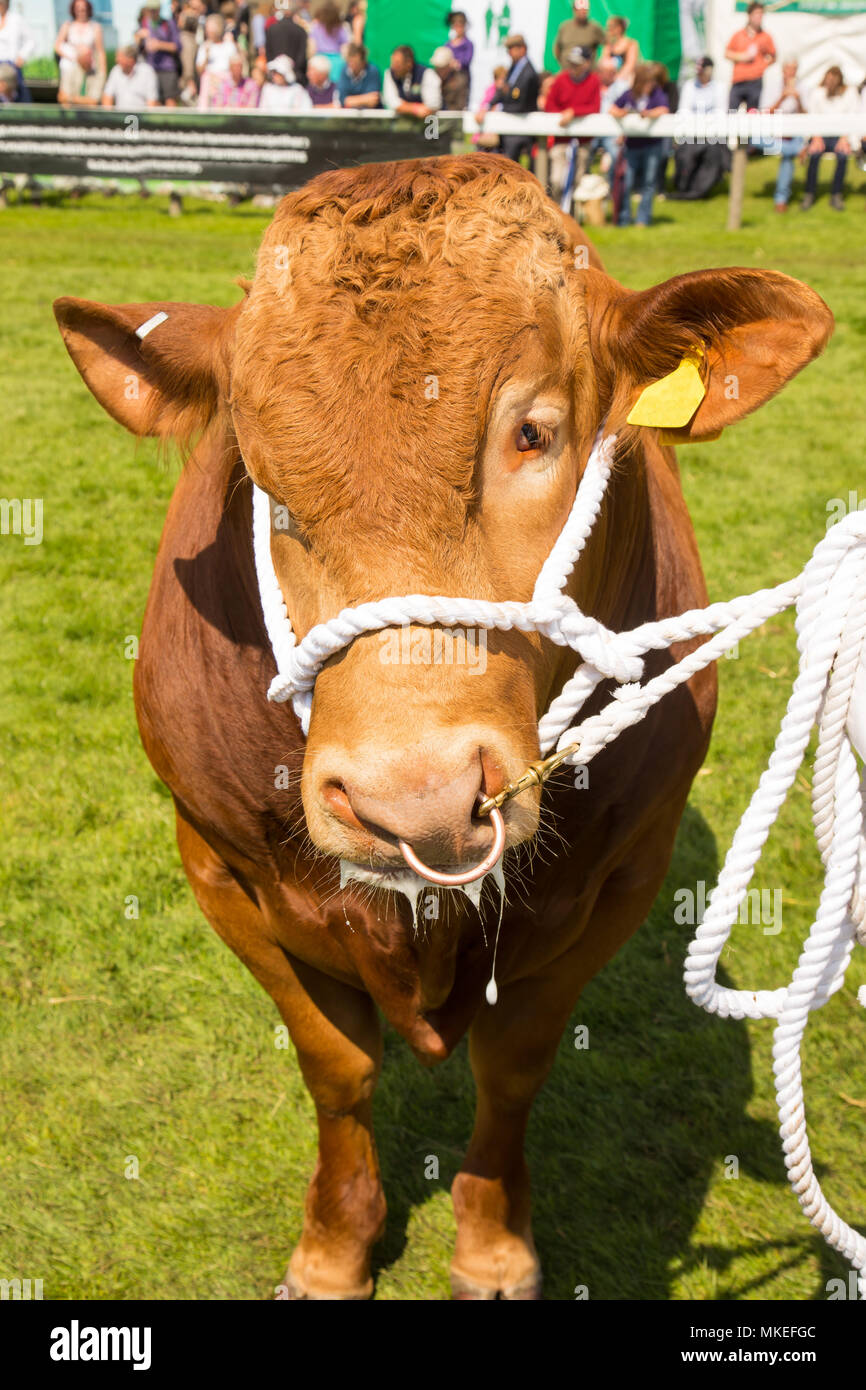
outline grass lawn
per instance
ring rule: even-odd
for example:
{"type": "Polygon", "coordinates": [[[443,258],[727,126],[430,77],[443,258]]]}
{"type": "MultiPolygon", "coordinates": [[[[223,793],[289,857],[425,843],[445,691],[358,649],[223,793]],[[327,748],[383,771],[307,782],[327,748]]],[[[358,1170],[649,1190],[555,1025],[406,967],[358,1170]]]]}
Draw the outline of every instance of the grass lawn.
{"type": "MultiPolygon", "coordinates": [[[[14,203],[0,215],[5,449],[2,496],[44,498],[44,543],[0,535],[2,790],[4,856],[0,865],[0,1048],[4,1121],[0,1145],[0,1276],[43,1278],[45,1298],[268,1298],[301,1228],[303,1195],[315,1156],[313,1112],[292,1054],[274,1048],[275,1007],[199,914],[179,864],[170,799],[143,757],[134,720],[128,638],[137,634],[174,473],[99,410],[66,357],[49,305],[61,293],[112,301],[164,299],[233,303],[269,214],[190,202],[181,221],[169,220],[166,200],[87,196],[76,202],[14,203]]],[[[769,753],[796,668],[792,619],[786,614],[743,643],[738,659],[721,663],[721,704],[712,747],[692,795],[667,883],[646,925],[586,992],[571,1022],[589,1026],[590,1049],[576,1051],[568,1028],[552,1075],[535,1108],[527,1141],[547,1298],[569,1300],[581,1284],[593,1299],[825,1299],[827,1280],[848,1270],[803,1219],[785,1178],[772,1085],[771,1024],[727,1023],[701,1013],[684,996],[681,964],[693,928],[673,921],[674,892],[703,880],[709,887],[769,753]]],[[[799,570],[824,532],[830,499],[866,494],[863,387],[866,364],[866,224],[861,174],[841,216],[822,199],[809,214],[775,215],[770,194],[774,161],[752,164],[743,230],[725,233],[725,199],[699,205],[660,203],[652,230],[602,228],[595,237],[611,273],[636,289],[696,267],[736,264],[779,269],[814,285],[834,310],[838,328],[826,354],[772,403],[712,444],[681,450],[683,477],[714,599],[777,583],[799,570]]],[[[454,1227],[448,1189],[471,1129],[472,1087],[465,1050],[426,1073],[390,1033],[376,1118],[390,1222],[377,1259],[377,1299],[446,1298],[454,1227]],[[425,1179],[425,1156],[439,1156],[440,1179],[425,1179]]],[[[855,1000],[866,966],[859,951],[843,991],[810,1023],[803,1060],[806,1100],[817,1171],[830,1201],[854,1223],[866,1221],[866,1021],[855,1000]]],[[[783,930],[739,926],[722,958],[727,983],[770,988],[788,981],[823,881],[810,827],[807,765],[762,860],[754,886],[783,892],[783,930]]]]}

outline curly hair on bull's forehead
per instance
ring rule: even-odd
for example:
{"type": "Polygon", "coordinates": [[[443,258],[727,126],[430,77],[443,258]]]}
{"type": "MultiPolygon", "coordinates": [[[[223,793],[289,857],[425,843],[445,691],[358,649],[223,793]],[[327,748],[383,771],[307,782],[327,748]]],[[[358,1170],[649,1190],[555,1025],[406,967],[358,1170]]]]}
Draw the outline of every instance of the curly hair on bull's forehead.
{"type": "Polygon", "coordinates": [[[441,296],[449,271],[467,288],[472,285],[505,290],[510,282],[526,294],[561,289],[570,247],[560,216],[533,178],[519,167],[489,155],[442,158],[329,172],[282,201],[261,245],[254,288],[292,298],[303,283],[321,293],[347,293],[354,313],[361,316],[392,310],[406,291],[425,291],[430,298],[441,296]],[[297,268],[297,274],[285,275],[286,266],[297,268]]]}
{"type": "Polygon", "coordinates": [[[497,378],[513,359],[522,335],[530,332],[543,353],[542,371],[564,385],[580,355],[569,350],[578,327],[566,287],[573,256],[562,218],[530,175],[498,158],[471,155],[326,174],[284,200],[262,244],[255,278],[238,325],[232,376],[233,411],[250,466],[270,475],[263,485],[283,488],[311,528],[376,498],[377,524],[398,528],[403,523],[407,479],[423,476],[425,505],[441,530],[460,536],[474,485],[473,470],[497,378]],[[435,381],[435,403],[427,388],[435,381]]]}

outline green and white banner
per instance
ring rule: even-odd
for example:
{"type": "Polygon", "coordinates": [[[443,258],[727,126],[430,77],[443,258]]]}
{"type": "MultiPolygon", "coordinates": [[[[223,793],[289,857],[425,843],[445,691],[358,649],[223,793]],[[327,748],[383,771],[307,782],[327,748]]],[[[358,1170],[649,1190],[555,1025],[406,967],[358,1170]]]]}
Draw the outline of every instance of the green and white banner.
{"type": "MultiPolygon", "coordinates": [[[[787,0],[786,3],[768,3],[767,9],[770,15],[775,13],[794,12],[833,16],[841,16],[866,13],[866,3],[862,0],[787,0]]],[[[746,11],[751,0],[737,0],[736,7],[738,11],[746,11]]]]}

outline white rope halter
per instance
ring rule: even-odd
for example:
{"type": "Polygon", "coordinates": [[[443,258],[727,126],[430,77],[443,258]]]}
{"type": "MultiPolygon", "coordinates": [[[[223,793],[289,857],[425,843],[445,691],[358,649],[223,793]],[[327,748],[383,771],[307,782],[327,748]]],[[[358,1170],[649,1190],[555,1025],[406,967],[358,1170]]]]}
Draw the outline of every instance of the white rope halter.
{"type": "MultiPolygon", "coordinates": [[[[566,762],[586,764],[625,729],[639,722],[653,705],[770,618],[796,603],[800,668],[770,761],[734,838],[706,914],[689,949],[685,971],[686,991],[697,1004],[724,1017],[776,1018],[773,1067],[788,1177],[809,1219],[858,1272],[860,1297],[866,1299],[866,1241],[830,1208],[814,1175],[806,1129],[799,1051],[808,1017],[841,987],[858,933],[866,939],[866,840],[864,836],[863,789],[852,746],[866,756],[866,512],[853,512],[828,531],[800,576],[772,588],[616,633],[585,613],[563,590],[600,510],[614,458],[615,438],[600,431],[580,482],[570,516],[540,572],[530,603],[500,602],[418,595],[388,598],[347,609],[311,630],[299,644],[291,626],[270,551],[271,516],[269,496],[254,486],[253,518],[254,552],[264,617],[277,668],[267,698],[291,702],[306,735],[316,678],[324,663],[362,634],[411,623],[539,632],[556,644],[576,650],[582,663],[538,723],[541,753],[580,742],[566,762]],[[790,984],[773,991],[731,990],[715,983],[716,967],[771,827],[794,780],[816,722],[819,733],[812,788],[813,818],[826,878],[820,904],[790,984]],[[702,635],[712,639],[641,686],[645,654],[702,635]],[[574,724],[576,716],[603,678],[617,682],[613,700],[599,713],[574,724]]],[[[858,998],[866,1006],[866,987],[858,998]]]]}

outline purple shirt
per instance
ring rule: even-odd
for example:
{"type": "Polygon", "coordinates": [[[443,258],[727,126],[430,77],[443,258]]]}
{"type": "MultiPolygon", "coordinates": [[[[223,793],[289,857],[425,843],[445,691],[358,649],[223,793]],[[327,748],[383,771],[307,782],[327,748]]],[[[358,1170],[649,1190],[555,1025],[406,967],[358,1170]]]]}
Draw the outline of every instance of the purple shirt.
{"type": "Polygon", "coordinates": [[[310,28],[310,36],[314,42],[317,53],[328,55],[336,55],[340,53],[340,48],[351,40],[351,33],[345,24],[341,25],[336,33],[330,33],[318,20],[314,20],[310,28]]]}
{"type": "Polygon", "coordinates": [[[446,46],[450,49],[460,66],[465,69],[469,69],[474,53],[474,48],[473,44],[469,39],[464,37],[462,40],[450,40],[446,46]]]}
{"type": "Polygon", "coordinates": [[[155,38],[161,41],[174,43],[178,47],[174,53],[164,50],[149,53],[144,47],[141,54],[155,71],[178,71],[178,57],[180,49],[180,37],[178,28],[173,18],[169,18],[155,24],[148,20],[146,27],[151,37],[155,38]]]}
{"type": "Polygon", "coordinates": [[[312,102],[313,106],[328,106],[336,102],[339,103],[337,84],[332,81],[321,87],[310,81],[307,90],[312,102]]]}
{"type": "MultiPolygon", "coordinates": [[[[632,88],[625,92],[618,97],[613,104],[620,108],[641,113],[648,109],[663,107],[668,112],[670,108],[669,100],[664,90],[660,86],[656,86],[646,95],[636,98],[632,88]]],[[[626,146],[630,148],[639,148],[660,143],[660,138],[636,136],[628,135],[626,139],[626,146]]]]}

